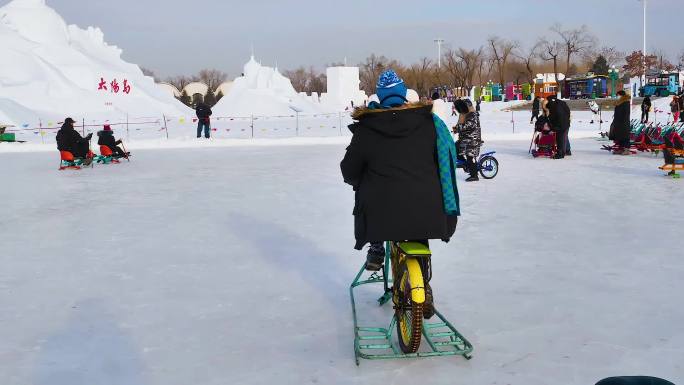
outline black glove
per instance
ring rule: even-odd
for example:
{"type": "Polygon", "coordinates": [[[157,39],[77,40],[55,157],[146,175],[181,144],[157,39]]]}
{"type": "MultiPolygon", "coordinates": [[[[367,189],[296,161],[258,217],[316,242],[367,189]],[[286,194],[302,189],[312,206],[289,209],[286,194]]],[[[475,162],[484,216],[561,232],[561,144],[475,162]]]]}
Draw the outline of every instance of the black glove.
{"type": "Polygon", "coordinates": [[[93,135],[93,133],[89,133],[85,138],[86,140],[90,141],[93,135]]]}
{"type": "Polygon", "coordinates": [[[122,143],[122,140],[117,140],[116,143],[117,145],[122,143]]]}

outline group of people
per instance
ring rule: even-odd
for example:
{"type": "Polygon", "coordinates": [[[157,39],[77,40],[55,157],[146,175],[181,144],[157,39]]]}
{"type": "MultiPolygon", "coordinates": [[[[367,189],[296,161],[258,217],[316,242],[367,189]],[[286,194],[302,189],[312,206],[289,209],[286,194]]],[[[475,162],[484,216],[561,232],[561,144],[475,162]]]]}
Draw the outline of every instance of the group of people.
{"type": "MultiPolygon", "coordinates": [[[[684,91],[678,95],[673,95],[671,102],[669,103],[670,111],[673,119],[673,123],[684,122],[684,116],[682,113],[684,110],[684,91]]],[[[641,123],[649,123],[649,114],[652,108],[652,102],[649,96],[645,96],[641,104],[641,109],[642,113],[641,118],[641,123]]]]}
{"type": "Polygon", "coordinates": [[[556,152],[553,156],[553,159],[562,159],[566,156],[572,156],[569,138],[570,120],[570,109],[566,102],[557,98],[554,94],[545,98],[535,97],[532,104],[532,115],[530,123],[535,122],[538,131],[554,131],[556,138],[556,152]]]}
{"type": "MultiPolygon", "coordinates": [[[[74,128],[75,121],[70,117],[65,119],[63,124],[57,133],[56,138],[58,150],[69,152],[77,159],[83,159],[83,164],[87,166],[93,162],[94,155],[90,148],[90,144],[93,134],[90,133],[84,137],[74,128]]],[[[98,132],[98,145],[108,147],[111,152],[113,157],[118,158],[130,156],[130,153],[126,152],[120,147],[122,140],[115,139],[111,126],[107,124],[103,126],[103,130],[98,132]]]]}

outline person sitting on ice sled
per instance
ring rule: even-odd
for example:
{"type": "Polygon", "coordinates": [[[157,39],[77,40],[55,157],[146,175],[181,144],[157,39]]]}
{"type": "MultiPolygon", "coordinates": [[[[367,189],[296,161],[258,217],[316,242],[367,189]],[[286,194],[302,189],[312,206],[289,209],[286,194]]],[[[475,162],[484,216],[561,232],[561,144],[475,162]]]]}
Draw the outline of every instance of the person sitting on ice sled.
{"type": "Polygon", "coordinates": [[[473,104],[469,99],[459,99],[454,103],[459,114],[458,124],[454,128],[454,133],[458,133],[459,139],[456,145],[459,158],[466,161],[466,169],[471,176],[465,180],[467,182],[479,181],[478,172],[477,157],[479,156],[480,148],[482,144],[481,135],[481,129],[479,117],[479,113],[475,111],[473,104]]]}
{"type": "Polygon", "coordinates": [[[107,146],[112,152],[115,158],[127,158],[131,153],[124,152],[118,145],[122,143],[122,140],[116,140],[110,125],[103,125],[103,129],[97,133],[98,137],[98,145],[102,146],[103,145],[107,146]]]}
{"type": "Polygon", "coordinates": [[[356,249],[360,251],[367,242],[371,244],[367,255],[366,270],[380,270],[385,256],[383,241],[413,240],[427,243],[427,239],[441,239],[447,243],[455,231],[459,213],[458,196],[455,175],[456,151],[452,137],[443,121],[432,114],[432,105],[423,103],[407,103],[407,87],[394,71],[389,70],[380,75],[377,84],[377,101],[371,101],[367,108],[357,108],[352,115],[355,122],[348,127],[353,135],[341,165],[344,182],[351,185],[355,192],[355,204],[354,208],[356,249]]]}
{"type": "Polygon", "coordinates": [[[75,129],[74,126],[75,121],[71,118],[66,118],[61,128],[57,133],[56,138],[58,150],[70,152],[76,159],[84,159],[83,164],[87,166],[91,164],[94,155],[89,148],[89,143],[93,133],[88,134],[84,139],[75,129]]]}

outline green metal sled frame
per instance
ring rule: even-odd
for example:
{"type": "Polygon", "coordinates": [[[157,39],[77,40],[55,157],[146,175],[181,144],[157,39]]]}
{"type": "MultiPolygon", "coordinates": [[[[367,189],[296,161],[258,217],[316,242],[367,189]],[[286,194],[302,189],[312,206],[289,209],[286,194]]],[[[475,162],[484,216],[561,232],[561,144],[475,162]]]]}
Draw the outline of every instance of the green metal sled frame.
{"type": "Polygon", "coordinates": [[[371,327],[360,327],[358,323],[354,293],[354,288],[367,284],[384,283],[384,293],[377,301],[381,307],[391,299],[392,293],[389,285],[392,281],[388,276],[390,269],[389,243],[386,247],[385,263],[380,273],[374,271],[366,280],[360,280],[365,270],[365,265],[361,267],[350,287],[350,294],[354,326],[354,347],[356,366],[360,363],[359,358],[374,360],[379,359],[420,358],[439,356],[452,356],[459,355],[469,360],[472,356],[473,346],[441,313],[435,310],[434,316],[438,318],[439,322],[428,323],[424,320],[422,334],[431,351],[420,351],[416,353],[406,354],[401,351],[392,340],[397,320],[394,314],[387,328],[371,327]]]}

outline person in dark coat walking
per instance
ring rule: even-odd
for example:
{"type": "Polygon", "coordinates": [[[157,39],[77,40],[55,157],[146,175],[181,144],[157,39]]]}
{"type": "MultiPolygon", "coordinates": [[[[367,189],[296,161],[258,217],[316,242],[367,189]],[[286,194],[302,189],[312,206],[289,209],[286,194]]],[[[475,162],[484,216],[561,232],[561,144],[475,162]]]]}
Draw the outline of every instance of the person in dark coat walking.
{"type": "Polygon", "coordinates": [[[354,209],[356,249],[361,250],[366,243],[372,243],[367,258],[366,269],[376,270],[381,267],[384,256],[383,241],[442,239],[447,242],[455,232],[458,216],[446,214],[437,161],[437,133],[431,110],[432,106],[428,104],[406,104],[406,87],[400,78],[383,74],[378,82],[378,98],[382,103],[370,102],[369,108],[357,109],[353,115],[355,122],[348,127],[353,135],[341,165],[344,182],[352,186],[355,192],[355,205],[354,209]]]}
{"type": "Polygon", "coordinates": [[[570,110],[568,104],[561,100],[558,100],[556,96],[552,95],[547,97],[547,101],[546,108],[548,109],[549,113],[548,117],[550,126],[556,134],[557,153],[552,157],[555,159],[563,159],[566,155],[571,156],[571,150],[568,136],[570,125],[570,110]]]}
{"type": "Polygon", "coordinates": [[[108,125],[104,125],[103,129],[97,133],[98,137],[98,145],[102,146],[103,145],[108,147],[116,158],[127,158],[130,154],[123,151],[118,145],[122,143],[122,140],[116,140],[110,125],[106,124],[108,125]]]}
{"type": "Polygon", "coordinates": [[[92,137],[92,133],[89,134],[84,138],[75,130],[74,125],[75,121],[71,118],[66,118],[61,128],[56,134],[57,147],[59,151],[68,151],[76,158],[87,160],[83,163],[88,166],[92,158],[92,154],[89,149],[89,142],[92,137]]]}
{"type": "Polygon", "coordinates": [[[196,115],[198,119],[197,138],[200,138],[202,134],[203,129],[205,138],[210,139],[210,118],[212,114],[212,110],[208,105],[203,102],[199,102],[196,106],[196,115]]]}
{"type": "Polygon", "coordinates": [[[614,111],[613,121],[610,128],[609,137],[612,140],[620,147],[616,154],[626,155],[630,155],[630,134],[631,130],[630,125],[630,115],[631,111],[630,100],[631,102],[630,96],[625,93],[626,92],[622,90],[617,92],[619,98],[614,111]]]}
{"type": "Polygon", "coordinates": [[[649,119],[649,113],[652,106],[652,104],[651,100],[649,96],[645,96],[642,102],[641,107],[642,114],[641,117],[641,123],[648,123],[649,119]]]}
{"type": "Polygon", "coordinates": [[[532,114],[531,118],[530,123],[531,124],[539,118],[541,103],[541,98],[537,96],[536,95],[532,104],[532,114]]]}

